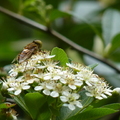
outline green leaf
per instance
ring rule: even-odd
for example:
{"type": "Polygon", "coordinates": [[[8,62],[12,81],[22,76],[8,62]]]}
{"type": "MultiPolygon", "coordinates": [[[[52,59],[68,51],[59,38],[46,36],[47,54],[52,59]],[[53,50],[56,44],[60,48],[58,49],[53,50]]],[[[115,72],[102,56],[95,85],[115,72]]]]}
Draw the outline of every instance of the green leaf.
{"type": "Polygon", "coordinates": [[[120,47],[120,34],[117,34],[112,40],[112,41],[109,45],[109,53],[110,53],[114,51],[118,48],[120,47]]]}
{"type": "Polygon", "coordinates": [[[103,108],[108,108],[116,110],[120,109],[120,103],[112,103],[114,104],[109,104],[102,107],[103,108]]]}
{"type": "Polygon", "coordinates": [[[90,67],[92,69],[93,69],[97,66],[99,65],[97,64],[92,64],[87,67],[90,67]]]}
{"type": "Polygon", "coordinates": [[[26,104],[28,108],[30,114],[33,119],[36,119],[38,117],[36,116],[40,114],[39,111],[40,113],[40,109],[45,102],[45,99],[43,95],[37,92],[34,93],[27,93],[24,98],[26,104]]]}
{"type": "Polygon", "coordinates": [[[55,55],[54,60],[56,60],[60,61],[60,65],[62,66],[66,66],[66,63],[70,62],[69,61],[67,55],[64,51],[63,49],[56,47],[52,49],[51,54],[51,55],[55,55]]]}
{"type": "MultiPolygon", "coordinates": [[[[60,111],[60,115],[58,116],[57,120],[65,120],[77,114],[78,113],[79,113],[84,110],[85,107],[85,110],[87,106],[89,106],[89,105],[94,99],[85,95],[85,91],[81,91],[80,96],[81,96],[80,99],[83,106],[82,110],[81,108],[76,107],[76,109],[72,111],[73,110],[71,110],[67,107],[65,107],[63,106],[60,111]]],[[[89,107],[88,109],[88,110],[92,108],[89,107]]]]}
{"type": "Polygon", "coordinates": [[[63,17],[69,16],[71,15],[65,12],[60,11],[56,9],[55,9],[51,11],[50,16],[50,21],[52,21],[58,18],[63,17]]]}
{"type": "Polygon", "coordinates": [[[51,112],[49,108],[48,104],[44,104],[41,109],[40,113],[37,118],[37,120],[50,120],[51,114],[51,112]]]}
{"type": "Polygon", "coordinates": [[[66,120],[89,120],[87,119],[91,120],[95,120],[104,116],[117,112],[117,110],[115,110],[107,108],[97,108],[93,109],[89,111],[84,112],[74,116],[66,120]]]}
{"type": "Polygon", "coordinates": [[[4,98],[1,92],[2,84],[1,82],[0,85],[0,103],[3,103],[5,100],[5,96],[4,98]]]}
{"type": "Polygon", "coordinates": [[[115,35],[119,33],[120,33],[120,21],[119,23],[120,17],[120,12],[114,9],[110,9],[106,10],[106,11],[103,15],[102,23],[103,35],[105,42],[106,46],[109,42],[110,44],[110,42],[115,35]]]}
{"type": "Polygon", "coordinates": [[[5,109],[3,108],[7,109],[15,106],[16,104],[7,103],[3,103],[1,104],[0,105],[0,109],[5,109]]]}
{"type": "Polygon", "coordinates": [[[19,94],[19,96],[10,96],[13,97],[13,98],[18,105],[26,112],[29,113],[28,109],[23,98],[23,96],[22,98],[19,94]]]}

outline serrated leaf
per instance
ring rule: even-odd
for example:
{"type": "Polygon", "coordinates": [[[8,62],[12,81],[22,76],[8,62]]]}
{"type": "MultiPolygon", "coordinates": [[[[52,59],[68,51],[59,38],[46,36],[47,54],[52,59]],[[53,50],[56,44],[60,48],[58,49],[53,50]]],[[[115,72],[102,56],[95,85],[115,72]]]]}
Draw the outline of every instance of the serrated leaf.
{"type": "Polygon", "coordinates": [[[29,112],[33,119],[36,119],[37,116],[40,111],[40,109],[45,102],[45,99],[43,95],[37,92],[33,93],[27,93],[24,98],[26,105],[28,108],[29,112]]]}
{"type": "Polygon", "coordinates": [[[91,120],[95,120],[107,115],[117,112],[117,110],[115,110],[107,108],[96,108],[92,109],[92,110],[81,113],[66,120],[89,120],[87,119],[91,120]]]}
{"type": "Polygon", "coordinates": [[[52,49],[51,54],[51,55],[55,55],[56,56],[52,59],[60,61],[60,65],[62,66],[66,66],[66,63],[70,62],[69,61],[67,55],[64,51],[63,49],[56,47],[52,49]]]}
{"type": "Polygon", "coordinates": [[[103,35],[105,42],[106,46],[109,42],[110,44],[110,42],[115,35],[119,33],[120,33],[120,21],[119,23],[120,17],[120,12],[114,9],[109,9],[105,11],[103,15],[102,23],[103,35]]]}

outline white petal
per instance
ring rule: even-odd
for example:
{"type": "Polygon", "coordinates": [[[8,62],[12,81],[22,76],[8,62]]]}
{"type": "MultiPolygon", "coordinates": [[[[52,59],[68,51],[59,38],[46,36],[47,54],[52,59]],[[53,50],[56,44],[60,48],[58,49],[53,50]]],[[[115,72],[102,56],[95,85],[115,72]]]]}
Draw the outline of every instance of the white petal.
{"type": "Polygon", "coordinates": [[[113,89],[113,92],[115,92],[119,94],[120,96],[120,87],[116,87],[118,88],[113,89]]]}
{"type": "Polygon", "coordinates": [[[66,80],[64,79],[60,79],[60,82],[64,84],[66,84],[66,80]]]}
{"type": "Polygon", "coordinates": [[[109,93],[113,90],[111,90],[110,92],[108,91],[107,91],[104,93],[110,96],[113,94],[109,93]]]}
{"type": "Polygon", "coordinates": [[[53,89],[53,84],[51,83],[47,83],[46,86],[46,88],[51,89],[49,90],[53,89]]]}
{"type": "Polygon", "coordinates": [[[51,79],[51,76],[46,76],[45,75],[44,80],[48,80],[51,79]]]}
{"type": "Polygon", "coordinates": [[[92,86],[89,81],[85,81],[85,82],[88,86],[92,86]]]}
{"type": "Polygon", "coordinates": [[[55,76],[54,75],[53,80],[57,80],[61,78],[60,76],[55,76]]]}
{"type": "Polygon", "coordinates": [[[15,90],[14,95],[19,95],[21,93],[21,89],[20,89],[16,91],[15,90]]]}
{"type": "Polygon", "coordinates": [[[65,103],[62,105],[68,107],[68,104],[65,103]]]}
{"type": "Polygon", "coordinates": [[[75,102],[77,107],[82,108],[83,107],[81,103],[78,101],[75,102]]]}
{"type": "Polygon", "coordinates": [[[25,90],[29,89],[31,87],[28,85],[24,86],[23,85],[22,89],[25,90]]]}
{"type": "Polygon", "coordinates": [[[12,88],[9,88],[6,90],[10,91],[14,91],[16,89],[12,88]]]}
{"type": "Polygon", "coordinates": [[[76,80],[75,83],[75,85],[80,86],[84,83],[83,82],[79,80],[76,80]]]}
{"type": "Polygon", "coordinates": [[[74,85],[68,85],[71,89],[75,90],[76,88],[76,86],[74,85]]]}
{"type": "Polygon", "coordinates": [[[61,101],[63,102],[67,102],[68,101],[67,97],[63,96],[60,96],[61,101]]]}
{"type": "Polygon", "coordinates": [[[74,110],[75,108],[76,107],[72,104],[69,104],[68,107],[70,110],[74,110]]]}
{"type": "Polygon", "coordinates": [[[54,97],[58,97],[59,96],[58,92],[54,91],[50,93],[50,96],[54,97]]]}
{"type": "Polygon", "coordinates": [[[86,92],[85,94],[88,96],[92,97],[94,96],[90,93],[86,92]]]}
{"type": "Polygon", "coordinates": [[[103,98],[107,98],[107,96],[105,94],[101,94],[101,95],[103,98]]]}
{"type": "Polygon", "coordinates": [[[43,88],[42,86],[41,86],[37,86],[33,89],[37,91],[44,89],[43,88]]]}
{"type": "Polygon", "coordinates": [[[42,69],[46,68],[46,66],[37,66],[37,68],[42,69]]]}
{"type": "Polygon", "coordinates": [[[98,99],[101,100],[103,99],[103,98],[99,96],[94,97],[98,99]]]}
{"type": "Polygon", "coordinates": [[[56,56],[54,55],[48,55],[50,56],[46,56],[46,58],[52,58],[56,56]]]}
{"type": "Polygon", "coordinates": [[[71,94],[67,91],[63,91],[62,94],[66,96],[69,96],[71,94]]]}
{"type": "Polygon", "coordinates": [[[29,79],[31,80],[27,80],[27,83],[33,83],[34,81],[34,79],[29,79]]]}
{"type": "Polygon", "coordinates": [[[47,90],[43,90],[43,93],[46,95],[50,95],[50,91],[46,89],[47,90]]]}

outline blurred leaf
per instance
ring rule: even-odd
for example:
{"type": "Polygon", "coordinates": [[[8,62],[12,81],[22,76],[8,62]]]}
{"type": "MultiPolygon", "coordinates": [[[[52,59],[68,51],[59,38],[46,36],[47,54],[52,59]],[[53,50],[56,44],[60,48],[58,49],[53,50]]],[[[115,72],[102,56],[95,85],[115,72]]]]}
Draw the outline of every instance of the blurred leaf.
{"type": "Polygon", "coordinates": [[[92,69],[93,69],[97,66],[99,65],[97,64],[92,64],[87,67],[90,67],[92,69]]]}
{"type": "Polygon", "coordinates": [[[94,109],[81,113],[72,117],[66,120],[89,120],[87,119],[91,120],[95,120],[104,116],[117,112],[117,110],[115,110],[107,108],[94,108],[94,109]]]}
{"type": "Polygon", "coordinates": [[[46,102],[44,96],[41,94],[37,92],[33,93],[27,93],[24,98],[25,102],[27,106],[31,116],[32,116],[33,119],[36,119],[37,117],[37,115],[41,114],[39,113],[40,111],[41,106],[46,102]]]}
{"type": "Polygon", "coordinates": [[[12,96],[15,101],[17,104],[17,105],[21,107],[25,112],[30,114],[30,113],[26,105],[24,99],[23,101],[23,96],[22,98],[19,94],[19,96],[12,96]]]}
{"type": "Polygon", "coordinates": [[[52,59],[60,61],[60,63],[62,66],[66,66],[66,63],[70,62],[69,61],[67,55],[64,51],[63,49],[56,47],[52,49],[51,54],[51,55],[55,55],[56,56],[52,59]]]}
{"type": "Polygon", "coordinates": [[[108,9],[108,11],[107,9],[103,15],[102,23],[103,35],[105,42],[106,46],[109,42],[110,44],[110,42],[114,36],[118,33],[120,33],[120,21],[119,23],[120,17],[120,12],[116,10],[112,9],[108,9]]]}
{"type": "Polygon", "coordinates": [[[1,104],[0,105],[0,110],[5,108],[6,109],[10,108],[16,105],[16,104],[7,103],[3,103],[1,104]]]}
{"type": "Polygon", "coordinates": [[[56,9],[55,9],[51,11],[50,16],[50,21],[52,21],[58,18],[63,17],[69,16],[71,15],[65,12],[60,11],[56,9]]]}
{"type": "Polygon", "coordinates": [[[120,34],[118,34],[112,39],[111,44],[110,42],[106,48],[106,52],[108,55],[115,51],[116,49],[120,47],[120,34]]]}
{"type": "Polygon", "coordinates": [[[102,107],[103,108],[108,108],[116,110],[120,109],[120,103],[112,103],[114,104],[109,104],[102,107]]]}
{"type": "Polygon", "coordinates": [[[0,81],[0,106],[2,102],[3,103],[5,101],[5,97],[3,97],[3,95],[1,93],[2,83],[0,81]]]}

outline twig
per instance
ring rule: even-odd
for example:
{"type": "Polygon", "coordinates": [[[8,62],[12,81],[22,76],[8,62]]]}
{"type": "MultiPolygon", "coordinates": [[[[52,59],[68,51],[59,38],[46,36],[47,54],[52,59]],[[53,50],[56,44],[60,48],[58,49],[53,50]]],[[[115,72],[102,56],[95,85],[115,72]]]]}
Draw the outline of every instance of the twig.
{"type": "Polygon", "coordinates": [[[82,53],[86,54],[91,57],[93,57],[93,58],[98,60],[104,63],[113,69],[117,72],[120,73],[120,71],[116,66],[106,59],[100,56],[99,55],[92,52],[82,47],[75,43],[71,40],[62,35],[56,31],[52,29],[50,30],[47,29],[47,27],[40,24],[25,17],[10,11],[0,6],[0,12],[1,12],[14,19],[25,24],[34,28],[40,30],[44,32],[46,32],[53,36],[54,37],[63,41],[72,47],[76,50],[82,53]]]}

